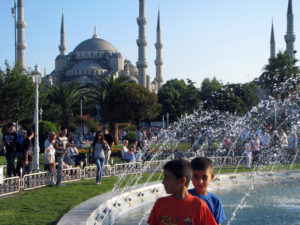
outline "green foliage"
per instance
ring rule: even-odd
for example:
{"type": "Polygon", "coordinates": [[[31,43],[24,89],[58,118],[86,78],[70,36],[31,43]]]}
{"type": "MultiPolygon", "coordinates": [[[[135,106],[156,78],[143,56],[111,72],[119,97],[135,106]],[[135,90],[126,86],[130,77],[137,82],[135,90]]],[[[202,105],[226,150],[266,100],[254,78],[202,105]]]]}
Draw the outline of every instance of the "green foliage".
{"type": "Polygon", "coordinates": [[[136,131],[137,130],[137,126],[133,124],[127,129],[130,131],[136,131]]]}
{"type": "Polygon", "coordinates": [[[129,144],[129,145],[133,143],[137,140],[137,136],[135,131],[130,131],[124,136],[123,136],[122,140],[128,140],[129,144]]]}
{"type": "Polygon", "coordinates": [[[216,101],[218,98],[218,93],[221,92],[222,88],[222,83],[220,82],[214,77],[213,79],[205,78],[202,83],[201,86],[201,90],[200,95],[203,102],[204,102],[203,107],[205,109],[212,109],[216,108],[215,103],[216,105],[216,101]]]}
{"type": "Polygon", "coordinates": [[[194,85],[193,81],[188,80],[188,85],[182,80],[173,79],[166,82],[159,91],[158,96],[158,101],[162,106],[162,113],[165,114],[168,112],[170,116],[170,122],[174,121],[183,114],[188,113],[192,113],[196,109],[198,109],[201,105],[200,94],[194,85]]]}
{"type": "MultiPolygon", "coordinates": [[[[91,99],[98,105],[101,113],[105,120],[110,121],[110,116],[111,108],[109,102],[107,101],[107,97],[110,91],[117,88],[117,87],[126,82],[129,82],[128,77],[122,76],[116,78],[115,79],[113,75],[110,75],[108,79],[104,78],[99,78],[100,82],[99,84],[92,84],[88,86],[89,91],[88,96],[91,99]]],[[[111,125],[113,129],[114,123],[111,124],[111,125]]]]}
{"type": "Polygon", "coordinates": [[[14,66],[16,67],[11,68],[7,62],[5,62],[6,68],[5,70],[0,70],[0,97],[1,101],[0,108],[0,127],[12,121],[21,121],[31,116],[33,112],[34,108],[34,102],[35,90],[30,73],[27,71],[22,71],[19,65],[14,66]]]}
{"type": "Polygon", "coordinates": [[[136,125],[138,125],[139,121],[151,119],[157,116],[160,111],[160,104],[157,103],[157,97],[155,93],[151,93],[148,89],[138,84],[134,83],[129,83],[125,82],[110,89],[107,93],[104,103],[104,107],[109,109],[109,113],[105,115],[111,125],[117,122],[135,121],[136,125]]]}
{"type": "Polygon", "coordinates": [[[39,124],[39,140],[40,148],[41,152],[44,152],[44,141],[48,138],[50,133],[53,131],[57,134],[57,137],[59,134],[57,128],[55,124],[49,121],[40,121],[39,124]]]}
{"type": "Polygon", "coordinates": [[[296,59],[291,59],[289,55],[285,52],[279,52],[276,58],[270,59],[269,64],[266,65],[262,74],[259,78],[259,83],[264,90],[266,95],[270,95],[276,98],[285,97],[292,91],[296,90],[300,82],[300,77],[299,73],[300,73],[299,67],[295,66],[297,61],[296,59]]]}
{"type": "Polygon", "coordinates": [[[56,113],[56,118],[58,118],[58,121],[61,126],[65,126],[70,127],[75,118],[74,111],[74,106],[80,102],[80,99],[84,97],[86,93],[85,92],[83,87],[79,84],[75,82],[74,82],[67,84],[63,84],[59,82],[58,82],[57,86],[52,86],[48,87],[49,91],[48,99],[49,99],[53,106],[52,111],[56,113]]]}
{"type": "Polygon", "coordinates": [[[248,83],[244,84],[228,84],[224,86],[214,78],[211,81],[209,78],[205,78],[202,84],[201,91],[201,96],[203,101],[205,101],[203,108],[207,110],[212,109],[214,110],[227,111],[231,113],[235,113],[239,115],[243,115],[249,111],[253,106],[257,105],[259,100],[257,94],[258,89],[257,85],[253,82],[248,83]]]}
{"type": "Polygon", "coordinates": [[[76,119],[78,124],[82,124],[88,127],[88,128],[90,132],[94,132],[98,131],[103,127],[101,127],[99,122],[94,120],[90,115],[83,115],[82,117],[78,115],[76,119]]]}

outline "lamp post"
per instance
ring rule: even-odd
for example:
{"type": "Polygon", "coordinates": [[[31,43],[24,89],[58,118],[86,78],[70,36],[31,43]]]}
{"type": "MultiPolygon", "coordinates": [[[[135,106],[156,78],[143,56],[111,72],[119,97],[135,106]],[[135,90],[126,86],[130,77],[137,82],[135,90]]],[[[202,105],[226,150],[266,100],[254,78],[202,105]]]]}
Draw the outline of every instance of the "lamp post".
{"type": "Polygon", "coordinates": [[[274,125],[276,128],[277,124],[277,102],[275,97],[271,96],[268,97],[274,102],[274,125]]]}
{"type": "Polygon", "coordinates": [[[42,120],[43,109],[41,107],[39,110],[40,118],[41,122],[42,120]]]}
{"type": "Polygon", "coordinates": [[[167,111],[166,116],[167,122],[166,123],[167,128],[169,124],[169,113],[167,111]]]}
{"type": "Polygon", "coordinates": [[[38,65],[35,65],[35,69],[32,73],[32,77],[33,81],[36,85],[35,94],[35,109],[34,114],[35,130],[35,134],[34,153],[35,157],[34,160],[34,169],[37,173],[39,170],[39,116],[38,100],[39,96],[38,89],[39,85],[41,82],[41,74],[39,70],[38,65]]]}

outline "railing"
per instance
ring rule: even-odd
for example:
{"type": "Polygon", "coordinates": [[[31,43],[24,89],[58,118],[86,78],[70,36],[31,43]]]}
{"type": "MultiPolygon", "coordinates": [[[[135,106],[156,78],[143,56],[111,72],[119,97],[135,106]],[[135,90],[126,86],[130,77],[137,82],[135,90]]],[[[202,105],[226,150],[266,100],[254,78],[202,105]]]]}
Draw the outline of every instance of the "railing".
{"type": "Polygon", "coordinates": [[[208,157],[212,162],[214,166],[214,167],[225,166],[232,165],[233,161],[233,158],[228,156],[224,156],[226,157],[208,157]]]}
{"type": "MultiPolygon", "coordinates": [[[[84,179],[95,179],[96,177],[97,171],[97,167],[95,166],[89,166],[85,167],[83,171],[84,171],[84,179]]],[[[104,165],[102,176],[103,177],[110,177],[112,173],[111,166],[109,165],[104,165]]]]}
{"type": "MultiPolygon", "coordinates": [[[[51,174],[48,172],[38,172],[40,173],[25,174],[23,178],[17,177],[6,178],[2,180],[2,183],[0,183],[0,196],[3,196],[20,192],[21,191],[26,191],[34,189],[43,187],[54,184],[56,180],[56,176],[51,174]]],[[[139,173],[148,173],[161,172],[165,163],[170,160],[155,160],[157,161],[136,162],[132,163],[128,163],[116,164],[112,167],[109,165],[104,165],[102,177],[109,177],[113,175],[117,176],[122,175],[127,175],[139,173]]],[[[70,182],[81,180],[96,179],[97,167],[95,166],[88,166],[83,169],[77,168],[63,169],[62,178],[63,183],[70,182]]],[[[243,163],[245,159],[238,156],[234,158],[230,157],[209,157],[213,162],[214,166],[229,165],[234,165],[240,162],[240,159],[243,163]]]]}
{"type": "Polygon", "coordinates": [[[7,178],[2,180],[2,183],[0,183],[0,196],[3,196],[11,194],[17,193],[21,190],[21,186],[20,177],[10,177],[12,178],[7,178]]]}

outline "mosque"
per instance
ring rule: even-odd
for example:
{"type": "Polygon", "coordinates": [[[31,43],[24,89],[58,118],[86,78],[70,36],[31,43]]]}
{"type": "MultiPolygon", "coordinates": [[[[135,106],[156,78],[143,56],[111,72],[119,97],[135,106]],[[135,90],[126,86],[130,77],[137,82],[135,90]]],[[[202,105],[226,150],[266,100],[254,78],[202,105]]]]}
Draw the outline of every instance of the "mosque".
{"type": "MultiPolygon", "coordinates": [[[[162,63],[161,50],[163,46],[161,42],[160,13],[158,10],[157,33],[157,40],[155,44],[156,52],[156,58],[155,62],[156,70],[156,74],[155,78],[151,83],[150,76],[146,74],[147,64],[145,50],[146,50],[147,42],[145,33],[147,21],[145,14],[145,0],[139,0],[139,16],[137,20],[139,31],[138,30],[139,35],[137,40],[138,52],[138,60],[135,67],[130,60],[123,58],[121,53],[109,42],[98,37],[97,33],[96,26],[92,37],[80,43],[68,54],[66,54],[65,32],[64,19],[64,13],[62,16],[60,36],[59,54],[55,60],[55,69],[49,74],[45,76],[44,81],[50,85],[55,85],[59,80],[63,83],[78,82],[83,85],[89,83],[95,83],[99,82],[99,77],[104,78],[108,78],[111,74],[115,77],[122,76],[127,76],[130,80],[140,84],[152,91],[157,92],[161,87],[163,82],[162,75],[162,63]]],[[[23,0],[18,0],[17,7],[18,11],[17,34],[17,61],[20,61],[22,68],[26,70],[25,59],[25,53],[26,45],[24,39],[24,31],[26,24],[24,20],[24,5],[23,0]]]]}
{"type": "MultiPolygon", "coordinates": [[[[76,46],[74,50],[67,54],[66,53],[64,14],[62,16],[60,36],[60,42],[59,49],[60,53],[55,60],[55,69],[49,74],[45,76],[44,81],[51,85],[55,85],[59,80],[63,83],[68,83],[74,81],[81,83],[81,84],[94,83],[99,81],[98,77],[107,78],[112,74],[115,77],[122,76],[126,76],[131,80],[140,84],[152,91],[157,92],[161,87],[163,82],[162,73],[162,63],[161,50],[163,46],[161,42],[160,15],[158,10],[157,29],[157,39],[155,44],[156,52],[156,58],[155,62],[156,70],[156,75],[153,81],[150,83],[150,76],[146,74],[147,64],[145,51],[147,44],[145,33],[147,21],[145,14],[145,0],[139,0],[139,17],[137,18],[138,30],[139,35],[137,40],[138,52],[138,60],[135,67],[129,60],[123,58],[120,52],[109,42],[98,37],[96,27],[92,39],[87,39],[76,46]]],[[[17,48],[16,61],[20,63],[22,68],[26,70],[25,59],[25,54],[26,44],[24,38],[24,32],[26,24],[24,20],[24,7],[23,0],[18,0],[17,7],[18,11],[17,18],[17,48]]],[[[296,38],[294,34],[294,20],[292,0],[289,0],[287,14],[287,32],[285,36],[286,48],[287,53],[293,60],[295,57],[294,43],[296,38]]],[[[271,32],[270,49],[270,59],[276,58],[276,51],[274,30],[272,22],[271,32]]]]}

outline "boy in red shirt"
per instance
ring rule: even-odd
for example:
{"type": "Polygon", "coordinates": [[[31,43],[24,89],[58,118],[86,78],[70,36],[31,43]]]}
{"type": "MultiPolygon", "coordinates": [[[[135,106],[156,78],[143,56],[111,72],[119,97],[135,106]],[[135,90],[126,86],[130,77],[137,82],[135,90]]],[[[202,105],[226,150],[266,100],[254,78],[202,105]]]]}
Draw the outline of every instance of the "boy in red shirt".
{"type": "Polygon", "coordinates": [[[171,195],[157,199],[153,207],[150,215],[148,220],[148,224],[153,225],[217,225],[210,211],[204,201],[190,194],[189,193],[187,188],[192,176],[192,168],[189,162],[185,160],[181,159],[179,160],[174,160],[170,161],[164,165],[164,176],[163,183],[166,193],[171,194],[171,195]]]}

